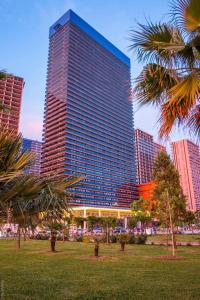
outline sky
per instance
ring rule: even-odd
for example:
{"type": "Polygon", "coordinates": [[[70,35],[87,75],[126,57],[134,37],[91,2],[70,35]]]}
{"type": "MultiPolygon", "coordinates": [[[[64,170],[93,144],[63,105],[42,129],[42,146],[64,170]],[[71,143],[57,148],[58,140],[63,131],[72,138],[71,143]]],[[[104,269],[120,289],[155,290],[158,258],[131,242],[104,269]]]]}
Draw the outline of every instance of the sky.
{"type": "MultiPolygon", "coordinates": [[[[136,55],[128,49],[130,44],[129,35],[131,29],[136,28],[137,22],[145,24],[147,19],[154,21],[163,21],[168,19],[169,5],[169,0],[80,0],[0,0],[0,35],[1,39],[0,54],[0,69],[5,69],[9,72],[25,79],[25,84],[20,121],[20,130],[24,137],[41,140],[42,134],[43,113],[45,94],[47,64],[48,48],[48,32],[51,25],[69,9],[73,10],[81,17],[109,40],[127,55],[131,58],[131,75],[133,80],[138,75],[142,68],[142,65],[137,63],[136,55]]],[[[158,127],[157,120],[160,112],[150,107],[138,108],[134,101],[134,113],[135,127],[144,130],[153,135],[158,142],[158,127]]],[[[170,138],[172,140],[185,137],[184,133],[179,130],[175,130],[172,134],[170,138]]]]}

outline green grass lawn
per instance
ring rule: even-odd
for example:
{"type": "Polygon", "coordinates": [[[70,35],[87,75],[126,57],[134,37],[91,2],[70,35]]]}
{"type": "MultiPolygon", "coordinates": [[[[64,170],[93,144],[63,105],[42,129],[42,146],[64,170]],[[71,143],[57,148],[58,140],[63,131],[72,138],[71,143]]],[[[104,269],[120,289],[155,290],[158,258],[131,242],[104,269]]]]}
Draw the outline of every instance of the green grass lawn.
{"type": "MultiPolygon", "coordinates": [[[[199,234],[195,235],[191,235],[177,234],[176,237],[177,242],[199,242],[200,240],[200,236],[199,234]]],[[[166,241],[167,237],[167,235],[154,235],[152,236],[148,236],[148,240],[151,241],[166,241]]],[[[171,238],[171,236],[168,237],[171,238]]]]}
{"type": "Polygon", "coordinates": [[[57,248],[58,252],[53,254],[48,251],[49,245],[49,241],[36,241],[30,240],[23,243],[21,251],[16,249],[16,242],[12,240],[0,240],[0,274],[2,293],[0,298],[5,300],[14,299],[22,300],[24,299],[41,300],[70,299],[94,300],[101,299],[115,300],[142,299],[154,300],[177,299],[186,300],[193,299],[197,300],[200,299],[200,247],[182,247],[178,248],[177,255],[179,259],[173,261],[165,259],[169,254],[167,247],[162,246],[128,245],[124,253],[119,250],[119,244],[101,245],[100,252],[101,257],[98,259],[93,259],[93,244],[80,243],[74,242],[57,242],[57,248]]]}

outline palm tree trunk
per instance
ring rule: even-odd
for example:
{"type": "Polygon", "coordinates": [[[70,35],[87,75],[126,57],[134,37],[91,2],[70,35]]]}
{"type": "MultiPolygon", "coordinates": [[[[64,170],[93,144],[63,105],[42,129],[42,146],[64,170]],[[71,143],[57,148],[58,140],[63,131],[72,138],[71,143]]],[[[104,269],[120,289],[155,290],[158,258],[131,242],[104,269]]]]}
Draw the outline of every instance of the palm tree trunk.
{"type": "Polygon", "coordinates": [[[94,255],[96,257],[100,256],[99,255],[99,243],[97,242],[95,242],[94,255]]]}
{"type": "Polygon", "coordinates": [[[23,231],[23,235],[24,241],[26,241],[26,237],[27,233],[26,228],[23,228],[22,233],[23,231]]]}
{"type": "Polygon", "coordinates": [[[57,251],[55,250],[56,240],[56,236],[54,232],[51,232],[51,237],[50,241],[51,251],[53,252],[57,251]]]}
{"type": "Polygon", "coordinates": [[[125,249],[125,242],[121,242],[121,251],[124,251],[125,249]]]}
{"type": "Polygon", "coordinates": [[[22,248],[21,247],[21,230],[19,224],[18,227],[17,234],[18,232],[17,245],[18,249],[22,248]]]}
{"type": "Polygon", "coordinates": [[[174,258],[175,254],[176,243],[175,241],[174,226],[173,224],[171,211],[171,207],[169,203],[169,200],[168,202],[169,211],[170,227],[171,232],[172,244],[172,255],[174,258]]]}
{"type": "Polygon", "coordinates": [[[167,201],[169,216],[170,228],[171,232],[172,246],[172,255],[174,258],[175,254],[176,243],[175,239],[174,226],[172,216],[172,212],[170,203],[169,198],[169,194],[167,189],[167,201]]]}
{"type": "Polygon", "coordinates": [[[107,244],[109,243],[109,228],[107,223],[107,225],[106,232],[107,244]]]}
{"type": "Polygon", "coordinates": [[[62,240],[63,238],[63,244],[65,241],[65,230],[63,228],[63,235],[62,240]]]}

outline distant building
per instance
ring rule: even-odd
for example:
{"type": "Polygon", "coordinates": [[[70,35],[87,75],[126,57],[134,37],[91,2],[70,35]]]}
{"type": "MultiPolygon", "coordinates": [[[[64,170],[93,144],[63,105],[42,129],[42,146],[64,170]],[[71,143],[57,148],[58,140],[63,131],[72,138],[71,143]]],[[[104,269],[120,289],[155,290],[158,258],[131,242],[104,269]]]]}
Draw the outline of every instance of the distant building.
{"type": "Polygon", "coordinates": [[[147,203],[148,208],[153,210],[154,206],[156,205],[156,201],[152,199],[153,194],[155,187],[156,186],[154,181],[149,182],[140,184],[138,184],[138,190],[139,198],[142,198],[146,200],[148,204],[147,203]]]}
{"type": "Polygon", "coordinates": [[[30,167],[26,169],[25,168],[25,173],[38,175],[40,174],[41,162],[41,157],[42,143],[38,141],[25,138],[23,138],[22,147],[22,151],[30,151],[35,154],[35,160],[34,164],[30,167]]]}
{"type": "Polygon", "coordinates": [[[165,147],[153,141],[153,136],[139,129],[134,130],[135,148],[136,166],[137,172],[136,179],[138,184],[150,182],[152,180],[153,164],[158,153],[162,151],[166,151],[165,147]]]}
{"type": "Polygon", "coordinates": [[[182,188],[184,193],[187,198],[187,208],[192,211],[200,210],[200,158],[199,147],[195,144],[188,140],[184,139],[171,143],[173,155],[174,163],[180,175],[180,180],[182,188]]]}
{"type": "Polygon", "coordinates": [[[22,95],[24,84],[24,79],[20,77],[14,76],[7,76],[6,78],[0,79],[0,99],[3,104],[7,109],[4,111],[0,111],[0,126],[6,128],[10,131],[17,135],[18,134],[20,115],[21,105],[22,99],[22,95]]]}
{"type": "Polygon", "coordinates": [[[44,139],[42,155],[42,174],[54,173],[60,175],[82,174],[86,178],[82,185],[75,189],[76,194],[75,205],[106,207],[115,207],[119,206],[128,207],[135,198],[135,176],[134,153],[132,103],[129,99],[130,91],[130,59],[99,33],[70,9],[55,23],[50,27],[47,86],[45,105],[43,135],[44,139]]]}

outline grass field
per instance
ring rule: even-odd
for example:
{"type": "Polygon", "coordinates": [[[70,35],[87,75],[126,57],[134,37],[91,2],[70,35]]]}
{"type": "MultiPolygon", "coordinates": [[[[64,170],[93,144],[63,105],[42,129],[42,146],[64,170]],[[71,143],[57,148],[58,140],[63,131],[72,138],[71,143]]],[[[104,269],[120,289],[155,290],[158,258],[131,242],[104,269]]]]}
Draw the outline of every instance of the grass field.
{"type": "Polygon", "coordinates": [[[174,261],[167,259],[169,252],[165,246],[127,245],[125,253],[119,251],[119,244],[101,245],[100,252],[101,256],[97,259],[93,259],[93,245],[91,244],[72,242],[58,242],[57,248],[58,252],[53,254],[48,251],[49,241],[34,241],[32,240],[24,242],[21,250],[16,250],[16,242],[12,240],[0,240],[0,265],[1,295],[0,299],[8,300],[13,299],[21,300],[26,299],[38,300],[73,299],[92,300],[103,299],[114,300],[145,299],[152,300],[179,299],[186,300],[193,299],[197,300],[200,299],[200,247],[183,247],[178,249],[177,254],[178,258],[174,261]]]}
{"type": "MultiPolygon", "coordinates": [[[[200,236],[199,234],[193,235],[187,235],[181,234],[177,234],[176,237],[177,242],[199,242],[200,240],[200,236]]],[[[154,235],[152,236],[148,236],[148,240],[151,241],[166,241],[167,237],[167,235],[154,235]]],[[[169,236],[169,240],[171,237],[172,236],[169,236]]]]}

